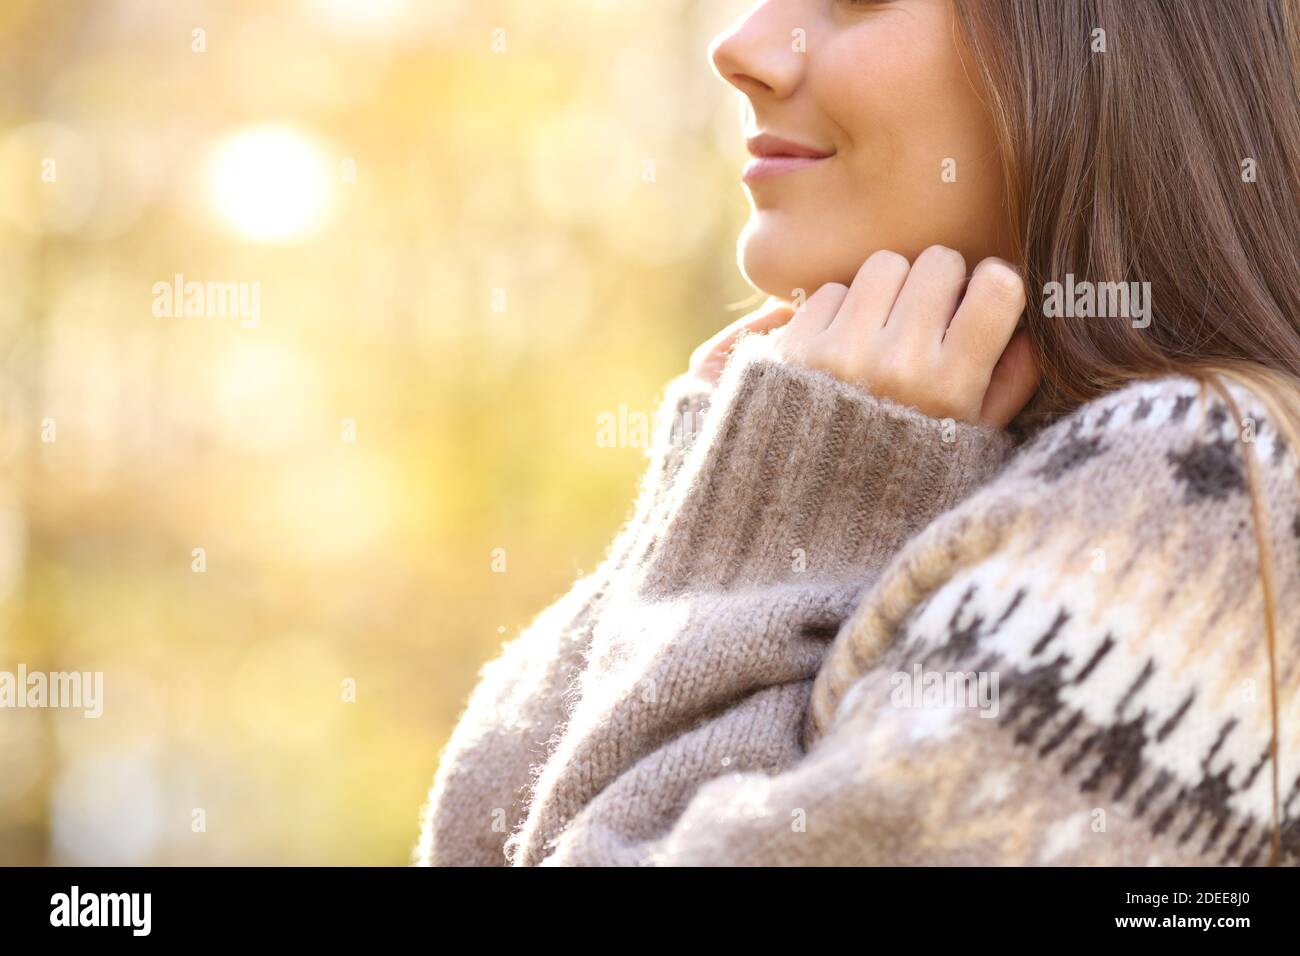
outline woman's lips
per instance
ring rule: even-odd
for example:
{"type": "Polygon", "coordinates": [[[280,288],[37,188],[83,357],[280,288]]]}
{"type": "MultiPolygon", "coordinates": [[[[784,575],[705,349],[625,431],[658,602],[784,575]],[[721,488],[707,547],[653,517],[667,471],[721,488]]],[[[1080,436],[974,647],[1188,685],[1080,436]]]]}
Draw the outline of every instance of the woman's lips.
{"type": "Polygon", "coordinates": [[[757,157],[749,161],[744,168],[741,179],[746,183],[751,183],[814,165],[823,161],[826,157],[819,158],[787,156],[774,156],[770,157],[757,157]]]}
{"type": "Polygon", "coordinates": [[[754,157],[745,167],[742,176],[744,182],[751,183],[808,167],[831,157],[833,153],[770,134],[765,133],[750,137],[747,141],[748,150],[754,157]]]}

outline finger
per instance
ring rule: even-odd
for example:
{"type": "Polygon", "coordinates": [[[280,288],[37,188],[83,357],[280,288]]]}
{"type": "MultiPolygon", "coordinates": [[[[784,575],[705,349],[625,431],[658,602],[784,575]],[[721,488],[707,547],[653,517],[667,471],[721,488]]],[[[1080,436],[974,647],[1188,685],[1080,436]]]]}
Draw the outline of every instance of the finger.
{"type": "Polygon", "coordinates": [[[1009,262],[995,258],[989,258],[982,261],[973,272],[964,297],[945,335],[944,350],[974,360],[984,368],[992,369],[1001,356],[1014,332],[1026,303],[1024,282],[1009,262]]]}
{"type": "Polygon", "coordinates": [[[734,321],[715,334],[708,343],[708,348],[715,348],[732,341],[741,331],[746,330],[762,333],[784,324],[794,313],[794,309],[787,303],[774,297],[768,299],[760,308],[745,315],[734,321]]]}
{"type": "Polygon", "coordinates": [[[787,302],[773,297],[768,299],[763,306],[741,318],[729,328],[735,332],[745,329],[758,333],[763,333],[780,326],[787,322],[795,313],[794,308],[787,302]]]}
{"type": "Polygon", "coordinates": [[[832,324],[838,329],[843,328],[846,333],[855,336],[877,330],[884,326],[908,277],[911,265],[903,255],[887,250],[881,250],[871,254],[859,269],[846,298],[832,324]]]}
{"type": "Polygon", "coordinates": [[[805,340],[825,330],[834,319],[848,294],[848,287],[839,283],[829,283],[820,287],[795,314],[782,331],[782,338],[788,341],[805,340]]]}
{"type": "Polygon", "coordinates": [[[739,336],[746,333],[763,334],[786,324],[795,314],[795,310],[787,303],[774,298],[768,300],[763,307],[745,316],[726,328],[715,349],[727,354],[734,345],[739,336]]]}
{"type": "MultiPolygon", "coordinates": [[[[793,316],[794,310],[789,304],[775,298],[769,298],[762,307],[734,321],[713,335],[693,352],[690,361],[690,367],[698,372],[705,370],[706,366],[718,365],[724,362],[742,332],[764,333],[780,327],[793,316]]],[[[707,380],[716,380],[716,375],[709,373],[704,376],[707,380]]]]}
{"type": "Polygon", "coordinates": [[[886,323],[895,336],[915,336],[917,340],[932,341],[937,346],[957,308],[967,279],[965,259],[958,251],[941,246],[931,246],[921,253],[913,264],[886,323]]]}
{"type": "Polygon", "coordinates": [[[1014,334],[995,365],[979,416],[980,423],[1001,429],[1006,427],[1027,404],[1039,386],[1041,376],[1037,364],[1034,360],[1027,329],[1022,329],[1014,334]]]}

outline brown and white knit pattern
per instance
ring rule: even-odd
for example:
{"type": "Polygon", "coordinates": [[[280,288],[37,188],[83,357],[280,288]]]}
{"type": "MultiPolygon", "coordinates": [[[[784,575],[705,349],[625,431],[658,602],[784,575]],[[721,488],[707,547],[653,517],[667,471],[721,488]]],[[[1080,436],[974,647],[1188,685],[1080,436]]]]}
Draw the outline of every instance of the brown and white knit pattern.
{"type": "Polygon", "coordinates": [[[488,667],[445,751],[426,808],[417,862],[438,865],[1265,863],[1272,810],[1268,665],[1259,565],[1242,455],[1253,454],[1263,486],[1276,583],[1283,863],[1300,860],[1300,521],[1295,454],[1279,440],[1254,397],[1233,386],[1247,430],[1192,380],[1175,377],[1134,385],[1086,405],[1016,448],[1004,433],[927,416],[772,357],[762,336],[739,343],[715,393],[683,377],[669,386],[637,508],[601,567],[545,612],[488,667]],[[993,700],[899,695],[936,674],[958,688],[964,676],[996,682],[993,700]]]}

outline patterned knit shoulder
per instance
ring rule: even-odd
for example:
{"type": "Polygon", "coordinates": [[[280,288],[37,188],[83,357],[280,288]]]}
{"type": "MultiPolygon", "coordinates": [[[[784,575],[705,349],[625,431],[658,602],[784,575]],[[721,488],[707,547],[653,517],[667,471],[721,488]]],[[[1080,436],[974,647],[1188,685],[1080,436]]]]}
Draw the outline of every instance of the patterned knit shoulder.
{"type": "Polygon", "coordinates": [[[1218,394],[1189,378],[1173,376],[1135,384],[1094,401],[1028,439],[993,480],[925,528],[902,549],[842,627],[815,681],[804,741],[811,750],[867,707],[862,698],[881,692],[879,676],[917,669],[997,673],[1002,698],[997,720],[1010,754],[1052,767],[1058,784],[1118,809],[1156,841],[1169,841],[1194,861],[1249,865],[1270,862],[1275,803],[1281,822],[1280,863],[1300,863],[1300,499],[1296,453],[1274,427],[1262,402],[1242,386],[1230,385],[1240,420],[1218,394]],[[1271,552],[1276,646],[1272,669],[1260,561],[1260,537],[1271,552]],[[1254,461],[1263,526],[1257,538],[1246,456],[1254,461]],[[1278,760],[1272,758],[1274,678],[1276,686],[1278,760]]]}

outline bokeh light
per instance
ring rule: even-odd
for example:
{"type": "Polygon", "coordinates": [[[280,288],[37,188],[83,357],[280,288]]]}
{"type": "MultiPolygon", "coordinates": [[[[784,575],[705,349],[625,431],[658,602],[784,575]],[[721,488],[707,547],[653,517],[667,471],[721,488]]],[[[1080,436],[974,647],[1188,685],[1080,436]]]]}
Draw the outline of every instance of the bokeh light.
{"type": "Polygon", "coordinates": [[[303,133],[284,127],[269,125],[241,131],[217,145],[209,161],[208,183],[211,199],[219,215],[240,235],[253,240],[274,241],[298,238],[318,230],[325,219],[331,199],[332,185],[329,154],[303,133]]]}

